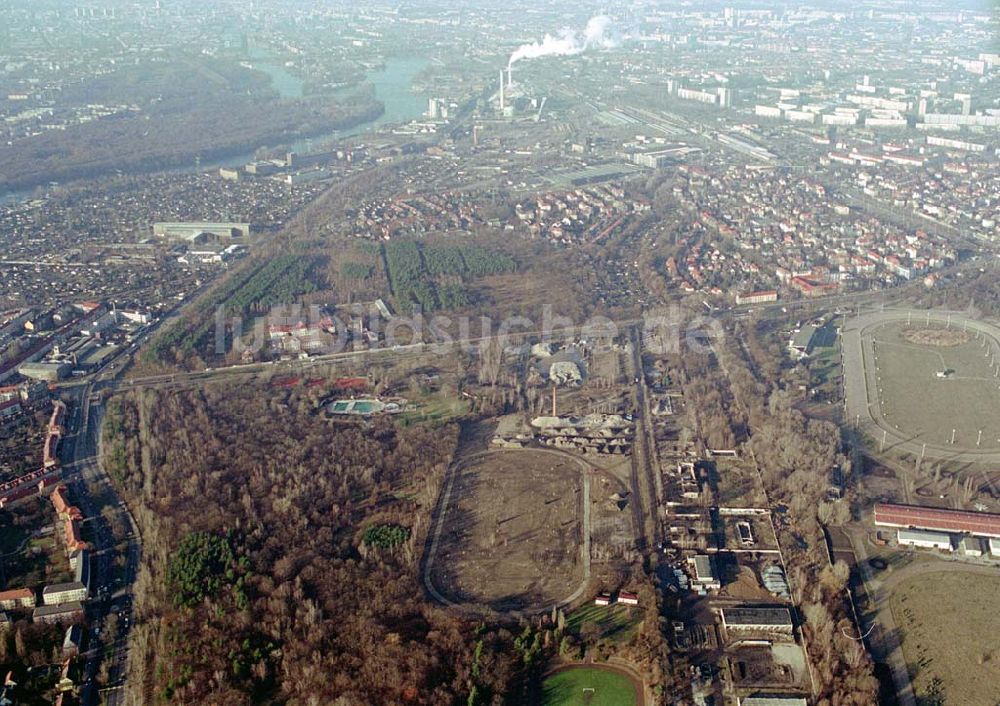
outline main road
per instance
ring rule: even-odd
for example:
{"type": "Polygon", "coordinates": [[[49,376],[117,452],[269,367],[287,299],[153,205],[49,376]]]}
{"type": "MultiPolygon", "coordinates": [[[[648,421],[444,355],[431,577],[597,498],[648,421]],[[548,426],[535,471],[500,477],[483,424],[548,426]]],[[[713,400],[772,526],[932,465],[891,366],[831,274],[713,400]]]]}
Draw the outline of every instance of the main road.
{"type": "Polygon", "coordinates": [[[63,461],[63,477],[72,488],[75,500],[84,516],[92,537],[91,592],[94,597],[89,606],[91,631],[83,669],[82,703],[86,706],[98,703],[101,695],[104,704],[115,706],[123,702],[121,689],[127,664],[127,641],[132,618],[131,587],[137,572],[141,549],[137,527],[130,513],[118,496],[110,479],[99,464],[101,405],[94,405],[92,386],[84,383],[69,390],[72,410],[67,418],[67,434],[60,450],[63,461]],[[114,523],[128,528],[122,574],[115,577],[116,537],[103,511],[110,506],[114,523]],[[109,660],[107,670],[107,685],[113,688],[99,696],[97,678],[102,660],[109,660]],[[116,634],[108,634],[108,622],[117,625],[116,634]],[[114,613],[118,614],[118,621],[107,620],[114,613]]]}

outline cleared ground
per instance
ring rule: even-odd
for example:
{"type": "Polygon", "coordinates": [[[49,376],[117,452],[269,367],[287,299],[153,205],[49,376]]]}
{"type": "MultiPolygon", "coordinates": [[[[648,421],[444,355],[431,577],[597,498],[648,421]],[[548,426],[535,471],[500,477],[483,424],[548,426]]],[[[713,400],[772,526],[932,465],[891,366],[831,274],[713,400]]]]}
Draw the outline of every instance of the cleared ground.
{"type": "Polygon", "coordinates": [[[543,684],[542,706],[635,706],[639,704],[636,685],[631,679],[622,673],[591,667],[572,667],[557,672],[548,677],[543,684]]]}
{"type": "Polygon", "coordinates": [[[1000,615],[995,608],[1000,600],[1000,574],[995,576],[948,571],[913,577],[895,588],[891,600],[892,615],[901,635],[903,653],[909,669],[918,703],[930,704],[945,703],[966,706],[996,706],[1000,677],[1000,615]]]}
{"type": "Polygon", "coordinates": [[[578,598],[589,575],[589,545],[585,546],[584,524],[589,526],[589,515],[585,518],[583,473],[587,465],[581,460],[563,453],[537,450],[486,451],[457,463],[444,490],[426,571],[435,592],[448,603],[485,605],[500,611],[540,610],[578,598]]]}
{"type": "Polygon", "coordinates": [[[952,430],[955,430],[954,449],[1000,450],[1000,381],[991,365],[994,349],[980,337],[934,323],[908,326],[905,322],[893,322],[870,330],[869,334],[873,350],[873,361],[866,360],[866,366],[873,363],[880,411],[884,421],[908,438],[934,445],[952,446],[952,430]]]}

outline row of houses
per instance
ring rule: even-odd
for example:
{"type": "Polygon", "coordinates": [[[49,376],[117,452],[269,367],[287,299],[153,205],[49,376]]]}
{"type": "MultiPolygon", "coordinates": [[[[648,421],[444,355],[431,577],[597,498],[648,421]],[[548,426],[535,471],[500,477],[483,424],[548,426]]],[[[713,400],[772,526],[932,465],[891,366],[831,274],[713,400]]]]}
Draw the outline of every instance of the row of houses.
{"type": "Polygon", "coordinates": [[[32,609],[32,621],[39,623],[79,622],[84,616],[83,602],[89,598],[90,575],[89,545],[82,539],[79,524],[83,517],[82,512],[68,501],[66,486],[58,484],[60,475],[57,453],[62,431],[61,425],[66,409],[65,404],[57,400],[49,420],[43,455],[43,464],[40,469],[0,486],[0,509],[15,501],[51,489],[50,499],[58,519],[62,522],[66,554],[73,574],[73,580],[44,586],[39,597],[34,589],[26,587],[0,591],[0,627],[10,624],[10,618],[2,611],[32,609]]]}
{"type": "Polygon", "coordinates": [[[639,604],[639,596],[635,593],[624,591],[620,591],[614,595],[609,592],[602,592],[597,595],[594,600],[594,604],[600,606],[608,606],[618,604],[635,606],[639,604]]]}
{"type": "Polygon", "coordinates": [[[55,483],[53,477],[58,475],[59,460],[57,454],[59,447],[59,442],[62,437],[62,420],[66,410],[66,405],[57,400],[53,407],[45,437],[45,444],[42,453],[42,467],[38,469],[0,485],[0,510],[12,502],[43,491],[55,483]]]}
{"type": "Polygon", "coordinates": [[[57,451],[62,432],[61,422],[66,409],[65,404],[57,400],[54,404],[53,410],[49,421],[44,445],[42,467],[36,470],[0,485],[0,510],[6,507],[13,502],[43,492],[58,482],[59,475],[57,451]]]}

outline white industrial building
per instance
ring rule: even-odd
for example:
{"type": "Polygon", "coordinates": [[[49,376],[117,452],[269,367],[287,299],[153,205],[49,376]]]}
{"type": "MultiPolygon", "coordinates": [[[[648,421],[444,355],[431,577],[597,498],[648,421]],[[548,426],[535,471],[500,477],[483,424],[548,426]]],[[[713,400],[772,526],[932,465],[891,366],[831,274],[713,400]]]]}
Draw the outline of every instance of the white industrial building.
{"type": "Polygon", "coordinates": [[[741,698],[738,702],[740,706],[808,706],[807,699],[799,696],[779,695],[755,695],[741,698]]]}
{"type": "Polygon", "coordinates": [[[158,222],[153,224],[153,234],[158,237],[170,239],[184,240],[195,243],[205,242],[209,240],[228,240],[232,238],[247,238],[250,234],[250,224],[234,222],[158,222]]]}
{"type": "Polygon", "coordinates": [[[979,557],[983,555],[983,544],[981,538],[973,536],[965,536],[960,543],[960,547],[962,554],[966,556],[979,557]]]}
{"type": "Polygon", "coordinates": [[[688,559],[689,564],[693,567],[694,573],[694,582],[697,587],[707,590],[716,590],[722,587],[715,566],[714,558],[709,555],[697,555],[688,559]]]}
{"type": "Polygon", "coordinates": [[[945,533],[911,529],[899,529],[897,533],[897,539],[899,544],[921,548],[936,549],[947,551],[952,551],[952,546],[950,534],[945,533]]]}

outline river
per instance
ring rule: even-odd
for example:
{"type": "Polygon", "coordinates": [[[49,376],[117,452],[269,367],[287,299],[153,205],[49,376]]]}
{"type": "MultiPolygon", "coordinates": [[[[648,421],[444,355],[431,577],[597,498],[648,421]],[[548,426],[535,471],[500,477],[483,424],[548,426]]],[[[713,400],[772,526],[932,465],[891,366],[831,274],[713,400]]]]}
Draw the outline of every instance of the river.
{"type": "MultiPolygon", "coordinates": [[[[421,117],[427,107],[427,96],[412,92],[413,80],[429,63],[427,59],[416,57],[393,57],[385,60],[383,68],[368,75],[365,81],[373,86],[375,97],[384,104],[384,112],[377,118],[341,131],[335,130],[295,142],[290,145],[291,150],[300,152],[317,151],[330,147],[342,139],[374,130],[384,125],[406,123],[421,117]]],[[[271,79],[272,85],[283,98],[294,99],[303,97],[303,81],[272,61],[266,52],[252,48],[250,54],[252,67],[267,74],[271,79]]],[[[188,169],[169,171],[203,171],[225,166],[233,167],[242,165],[255,159],[255,149],[245,153],[222,159],[202,162],[199,166],[188,169]]],[[[0,194],[0,205],[26,200],[35,192],[35,188],[0,194]]]]}
{"type": "MultiPolygon", "coordinates": [[[[429,63],[427,59],[416,57],[393,57],[385,60],[383,68],[368,75],[365,81],[373,86],[375,98],[383,103],[384,111],[379,117],[345,130],[335,130],[306,139],[294,142],[291,146],[292,151],[305,152],[322,149],[336,143],[338,140],[371,131],[388,124],[402,124],[421,118],[427,108],[427,96],[415,93],[412,89],[414,79],[429,63]]],[[[271,78],[271,85],[283,98],[294,99],[303,97],[303,81],[286,70],[283,66],[267,61],[253,61],[257,57],[264,58],[268,56],[251,48],[251,67],[265,73],[271,78]]],[[[205,167],[241,165],[253,159],[253,152],[206,165],[205,167]]]]}

